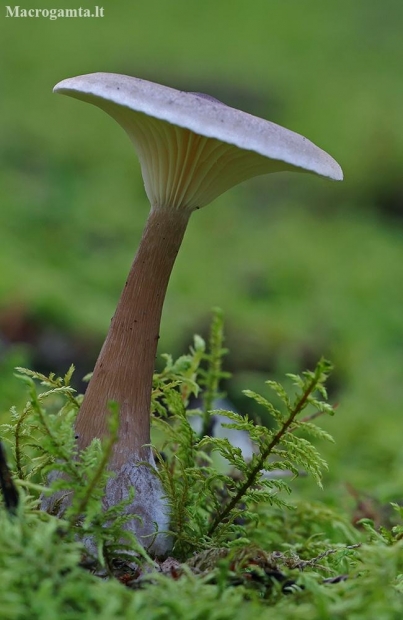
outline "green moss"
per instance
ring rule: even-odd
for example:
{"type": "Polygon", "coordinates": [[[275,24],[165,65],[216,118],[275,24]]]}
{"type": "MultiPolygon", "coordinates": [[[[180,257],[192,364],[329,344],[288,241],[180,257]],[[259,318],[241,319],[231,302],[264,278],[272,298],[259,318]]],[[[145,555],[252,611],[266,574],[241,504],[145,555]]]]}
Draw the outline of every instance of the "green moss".
{"type": "MultiPolygon", "coordinates": [[[[334,411],[326,402],[325,382],[331,366],[322,360],[314,371],[288,376],[294,387],[290,391],[275,381],[267,382],[277,398],[278,405],[247,389],[246,396],[268,411],[273,423],[269,429],[230,411],[212,410],[223,377],[222,360],[225,353],[221,312],[214,315],[208,346],[197,336],[189,353],[176,360],[165,355],[165,367],[154,376],[153,403],[154,421],[159,431],[155,438],[165,451],[158,471],[171,504],[173,548],[169,559],[151,558],[125,530],[124,506],[130,498],[105,512],[102,508],[103,490],[109,475],[105,469],[117,431],[117,409],[111,408],[110,437],[102,443],[96,440],[80,454],[76,451],[73,422],[82,399],[70,387],[73,368],[62,378],[18,369],[28,388],[28,404],[13,409],[11,419],[0,428],[7,442],[13,481],[3,458],[0,466],[5,504],[0,505],[0,615],[11,620],[38,619],[125,619],[206,618],[229,619],[278,617],[305,619],[344,618],[367,619],[369,608],[376,618],[398,619],[402,602],[402,509],[395,504],[395,517],[375,526],[368,518],[361,521],[361,529],[354,528],[348,510],[332,508],[331,503],[310,501],[299,481],[300,473],[308,473],[320,484],[326,464],[316,447],[316,441],[331,438],[315,421],[334,411]],[[226,439],[197,434],[188,423],[197,412],[209,429],[212,414],[226,414],[230,429],[248,433],[255,446],[253,457],[246,457],[226,439]],[[39,510],[40,493],[73,492],[71,503],[59,517],[39,510]],[[190,396],[204,387],[201,411],[186,411],[190,396]],[[18,490],[19,502],[9,493],[15,484],[18,490]],[[52,471],[64,473],[50,483],[52,471]],[[217,464],[213,453],[218,452],[223,460],[217,464]],[[297,486],[299,498],[288,495],[297,486]]],[[[334,428],[342,423],[333,419],[334,428]]]]}

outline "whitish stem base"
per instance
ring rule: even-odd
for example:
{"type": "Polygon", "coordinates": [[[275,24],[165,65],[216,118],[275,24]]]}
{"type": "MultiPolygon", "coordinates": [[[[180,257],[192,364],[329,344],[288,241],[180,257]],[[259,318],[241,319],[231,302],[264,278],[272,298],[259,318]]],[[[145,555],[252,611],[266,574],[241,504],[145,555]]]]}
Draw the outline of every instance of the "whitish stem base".
{"type": "MultiPolygon", "coordinates": [[[[125,529],[135,534],[142,546],[154,556],[162,556],[171,550],[173,542],[171,537],[165,533],[169,530],[169,509],[161,483],[150,466],[134,462],[123,465],[107,483],[104,504],[105,508],[111,507],[128,498],[130,489],[134,486],[135,492],[134,500],[125,510],[125,514],[133,514],[134,518],[126,524],[125,529]]],[[[149,457],[150,465],[155,468],[153,456],[149,457]]]]}
{"type": "MultiPolygon", "coordinates": [[[[132,486],[135,493],[132,503],[125,508],[125,514],[133,515],[133,519],[128,522],[123,528],[132,532],[143,547],[154,556],[163,556],[171,550],[173,542],[171,537],[165,533],[169,530],[169,508],[162,485],[154,471],[155,465],[153,456],[149,452],[148,459],[149,465],[139,463],[135,461],[123,465],[107,482],[103,503],[105,510],[128,498],[132,486]]],[[[62,518],[65,511],[71,501],[71,493],[62,491],[48,497],[42,496],[41,501],[41,509],[53,514],[57,514],[62,518]]],[[[93,541],[85,536],[83,543],[91,553],[96,551],[93,541]]],[[[55,471],[50,474],[48,481],[50,483],[61,476],[60,472],[55,471]]]]}

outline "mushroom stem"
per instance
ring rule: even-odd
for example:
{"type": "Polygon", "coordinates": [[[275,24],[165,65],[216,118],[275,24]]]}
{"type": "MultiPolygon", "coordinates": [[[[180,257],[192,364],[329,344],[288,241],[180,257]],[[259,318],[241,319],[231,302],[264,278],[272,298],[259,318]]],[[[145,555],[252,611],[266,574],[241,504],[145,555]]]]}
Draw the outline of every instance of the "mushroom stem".
{"type": "Polygon", "coordinates": [[[120,415],[119,436],[109,468],[118,471],[125,463],[150,459],[150,450],[147,446],[150,442],[150,414],[152,383],[162,308],[170,275],[187,226],[191,211],[183,209],[177,210],[165,208],[152,207],[143,235],[104,344],[97,361],[78,416],[76,426],[79,449],[85,448],[94,437],[104,437],[107,433],[108,401],[118,402],[120,415]]]}

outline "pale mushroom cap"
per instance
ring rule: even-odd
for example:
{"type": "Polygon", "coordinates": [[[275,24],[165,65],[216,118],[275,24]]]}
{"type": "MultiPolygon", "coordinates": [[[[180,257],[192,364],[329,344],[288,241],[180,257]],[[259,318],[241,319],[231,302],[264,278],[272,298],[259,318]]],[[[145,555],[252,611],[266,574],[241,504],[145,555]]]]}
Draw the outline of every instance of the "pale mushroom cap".
{"type": "Polygon", "coordinates": [[[342,170],[334,159],[303,136],[270,122],[230,107],[206,96],[177,90],[134,77],[107,73],[94,73],[64,80],[55,86],[54,92],[65,94],[94,104],[107,112],[126,130],[136,148],[140,161],[147,194],[153,206],[192,209],[203,206],[231,187],[249,178],[262,174],[288,170],[312,172],[336,180],[343,180],[342,170]]]}

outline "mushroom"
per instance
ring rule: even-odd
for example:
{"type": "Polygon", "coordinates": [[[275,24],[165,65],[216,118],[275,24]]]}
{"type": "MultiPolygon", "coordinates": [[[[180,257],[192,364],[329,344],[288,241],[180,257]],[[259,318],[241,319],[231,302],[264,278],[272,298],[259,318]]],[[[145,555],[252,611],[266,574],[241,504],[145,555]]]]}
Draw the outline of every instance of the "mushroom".
{"type": "Polygon", "coordinates": [[[103,437],[107,433],[108,401],[117,401],[120,413],[120,432],[109,467],[114,473],[106,487],[105,506],[111,506],[127,496],[129,487],[135,486],[136,494],[129,512],[142,518],[141,524],[136,518],[128,525],[145,547],[151,542],[154,553],[161,554],[169,549],[170,539],[165,533],[169,528],[169,510],[159,481],[153,470],[155,464],[150,444],[150,410],[152,382],[162,308],[169,278],[191,214],[195,210],[206,205],[231,187],[254,176],[278,171],[307,171],[337,180],[342,180],[342,170],[334,159],[307,139],[275,124],[232,108],[207,95],[180,91],[137,78],[116,74],[97,73],[66,79],[55,86],[54,91],[94,104],[112,116],[125,130],[133,143],[140,161],[146,192],[151,204],[151,210],[135,258],[89,384],[76,423],[79,449],[83,449],[96,437],[103,437]]]}

